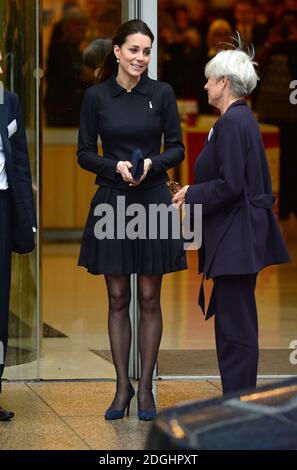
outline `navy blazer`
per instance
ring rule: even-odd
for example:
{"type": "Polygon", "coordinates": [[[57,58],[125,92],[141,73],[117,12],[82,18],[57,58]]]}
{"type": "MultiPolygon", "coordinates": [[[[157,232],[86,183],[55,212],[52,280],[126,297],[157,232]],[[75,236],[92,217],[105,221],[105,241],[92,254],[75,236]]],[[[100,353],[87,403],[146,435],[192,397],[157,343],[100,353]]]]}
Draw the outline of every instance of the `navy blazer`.
{"type": "Polygon", "coordinates": [[[32,183],[28,153],[26,137],[18,95],[8,91],[4,91],[4,102],[0,104],[0,130],[5,158],[5,168],[7,175],[10,192],[12,196],[13,206],[13,250],[20,253],[25,253],[33,250],[34,244],[34,235],[31,227],[37,227],[35,208],[32,187],[32,183]],[[16,119],[16,132],[9,137],[8,130],[8,126],[16,119]]]}
{"type": "Polygon", "coordinates": [[[105,81],[88,89],[85,94],[81,110],[78,144],[78,162],[81,167],[96,174],[96,184],[119,189],[134,190],[128,183],[123,181],[122,176],[116,172],[116,166],[119,161],[131,161],[134,149],[140,149],[145,158],[149,157],[152,161],[152,166],[140,187],[144,189],[165,183],[168,179],[166,171],[180,163],[184,158],[184,149],[175,96],[172,87],[168,84],[160,81],[154,80],[143,74],[139,82],[129,93],[118,84],[114,75],[105,81]],[[98,152],[97,143],[99,134],[102,142],[103,157],[98,158],[98,152]],[[161,147],[162,135],[164,139],[164,147],[161,153],[161,147]]]}
{"type": "Polygon", "coordinates": [[[199,258],[199,269],[207,278],[222,275],[247,274],[256,273],[266,266],[288,262],[290,259],[275,216],[272,211],[274,201],[269,170],[262,138],[258,124],[245,100],[236,100],[216,122],[201,152],[195,162],[195,184],[190,186],[186,194],[186,203],[191,204],[198,203],[202,204],[203,224],[203,240],[199,258]]]}

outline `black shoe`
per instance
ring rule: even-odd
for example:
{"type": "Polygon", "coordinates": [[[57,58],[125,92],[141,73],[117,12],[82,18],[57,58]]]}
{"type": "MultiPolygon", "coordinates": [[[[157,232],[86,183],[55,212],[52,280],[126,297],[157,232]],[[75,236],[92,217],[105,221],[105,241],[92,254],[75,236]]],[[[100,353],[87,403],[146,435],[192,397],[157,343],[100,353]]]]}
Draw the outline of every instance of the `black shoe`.
{"type": "Polygon", "coordinates": [[[13,417],[14,419],[15,414],[13,412],[5,410],[1,407],[0,408],[0,421],[10,421],[13,417]]]}

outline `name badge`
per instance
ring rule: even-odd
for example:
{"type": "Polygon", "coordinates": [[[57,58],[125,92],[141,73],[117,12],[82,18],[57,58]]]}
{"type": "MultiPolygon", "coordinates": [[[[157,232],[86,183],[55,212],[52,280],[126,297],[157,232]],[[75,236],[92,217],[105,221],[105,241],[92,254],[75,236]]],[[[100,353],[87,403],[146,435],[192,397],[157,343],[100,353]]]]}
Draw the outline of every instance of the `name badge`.
{"type": "Polygon", "coordinates": [[[17,129],[17,122],[15,118],[7,127],[8,133],[8,138],[11,138],[12,135],[16,133],[17,129]]]}

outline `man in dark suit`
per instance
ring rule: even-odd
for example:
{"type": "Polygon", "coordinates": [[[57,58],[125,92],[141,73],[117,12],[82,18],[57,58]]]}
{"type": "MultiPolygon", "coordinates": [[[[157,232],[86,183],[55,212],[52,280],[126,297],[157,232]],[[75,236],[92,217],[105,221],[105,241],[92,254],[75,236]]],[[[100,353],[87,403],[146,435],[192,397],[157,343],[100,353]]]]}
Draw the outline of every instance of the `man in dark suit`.
{"type": "MultiPolygon", "coordinates": [[[[1,392],[1,378],[3,373],[8,339],[8,325],[11,267],[11,255],[12,251],[23,254],[31,252],[35,245],[34,231],[37,227],[33,196],[32,185],[25,130],[23,124],[19,100],[16,94],[1,90],[0,95],[0,394],[1,392]]],[[[0,421],[7,421],[14,417],[14,413],[0,408],[0,421]]]]}

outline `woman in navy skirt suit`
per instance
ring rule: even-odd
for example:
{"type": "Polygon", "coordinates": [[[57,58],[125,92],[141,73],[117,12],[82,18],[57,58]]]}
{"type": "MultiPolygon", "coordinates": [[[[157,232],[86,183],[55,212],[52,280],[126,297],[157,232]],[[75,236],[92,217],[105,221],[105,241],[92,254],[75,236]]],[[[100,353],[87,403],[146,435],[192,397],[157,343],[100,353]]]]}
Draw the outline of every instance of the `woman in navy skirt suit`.
{"type": "MultiPolygon", "coordinates": [[[[258,78],[254,66],[253,55],[242,50],[240,38],[238,49],[221,51],[206,65],[205,74],[208,80],[205,86],[209,103],[219,109],[221,115],[209,133],[207,140],[195,163],[195,184],[185,186],[174,196],[173,201],[176,205],[189,204],[192,211],[193,204],[202,204],[203,240],[199,255],[199,269],[206,278],[213,278],[214,285],[206,319],[215,313],[215,328],[217,355],[224,394],[256,386],[258,359],[258,330],[255,291],[257,273],[266,266],[288,262],[289,258],[276,218],[272,210],[274,199],[272,192],[270,175],[260,130],[256,120],[245,99],[256,86],[258,78]]],[[[199,298],[200,306],[204,309],[203,283],[199,298]]]]}
{"type": "Polygon", "coordinates": [[[104,63],[99,76],[99,83],[86,91],[81,111],[78,147],[78,161],[81,167],[96,174],[96,184],[101,185],[92,201],[82,240],[79,264],[93,274],[104,274],[109,298],[109,317],[108,321],[111,350],[117,377],[117,384],[115,397],[105,415],[106,420],[122,418],[134,394],[134,390],[128,378],[128,367],[131,338],[131,328],[129,315],[130,291],[130,274],[138,273],[138,298],[140,310],[140,321],[139,340],[141,360],[141,374],[138,390],[138,417],[143,420],[151,420],[157,415],[152,392],[152,378],[162,333],[162,320],[160,304],[160,293],[163,274],[187,268],[185,257],[180,255],[182,240],[172,236],[172,219],[168,218],[168,237],[160,237],[161,224],[166,223],[162,216],[156,228],[157,236],[150,236],[148,208],[153,204],[163,204],[166,210],[171,204],[171,195],[166,183],[168,179],[166,171],[180,163],[184,158],[184,149],[174,93],[170,85],[149,78],[147,72],[154,37],[147,25],[140,20],[131,20],[121,26],[113,39],[113,46],[104,63]],[[145,218],[141,223],[142,234],[135,237],[127,236],[126,228],[133,223],[133,211],[125,211],[133,204],[140,204],[145,211],[145,218]],[[138,179],[133,170],[132,157],[134,153],[143,155],[145,160],[139,159],[142,176],[138,179]],[[98,135],[102,140],[103,155],[99,158],[97,146],[98,135]],[[164,139],[163,152],[160,152],[162,135],[164,139]],[[104,226],[110,236],[102,236],[104,226]]]}

